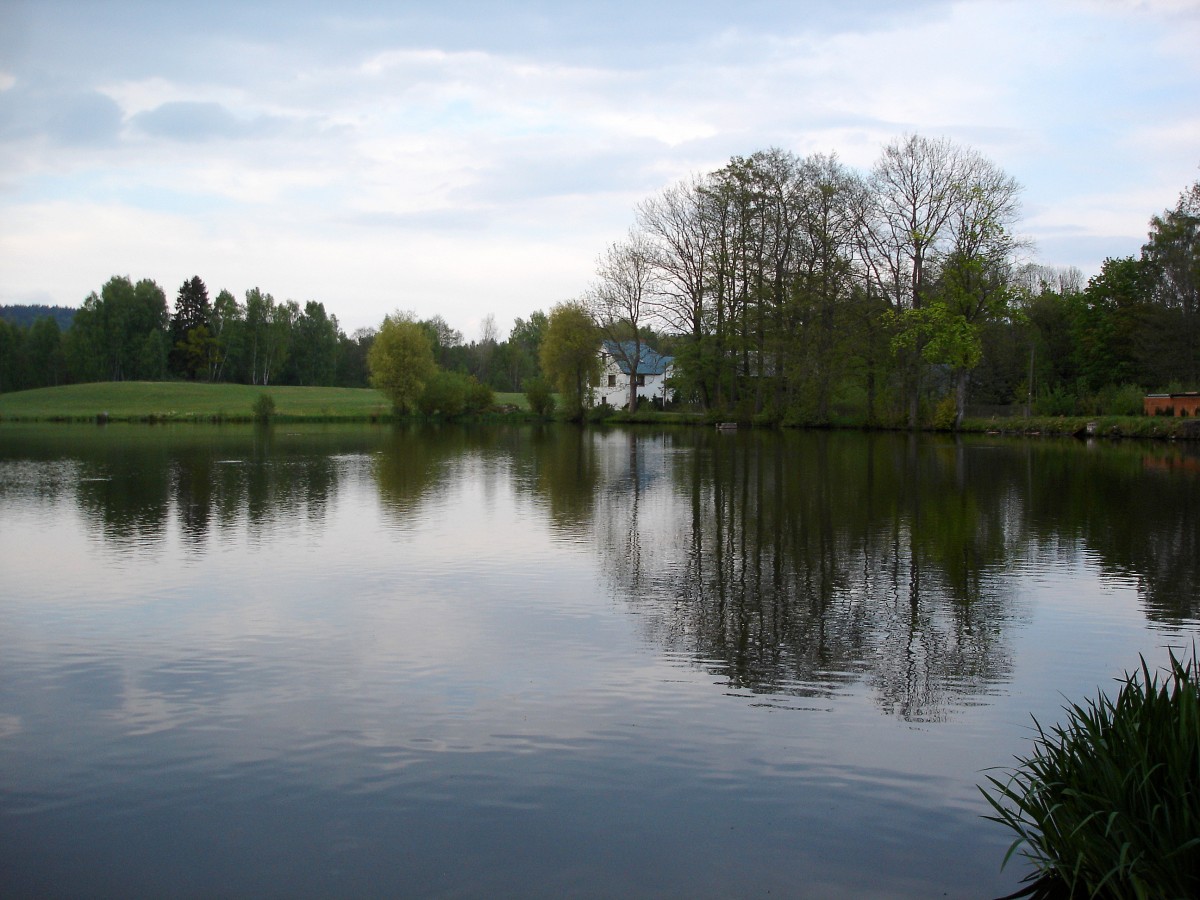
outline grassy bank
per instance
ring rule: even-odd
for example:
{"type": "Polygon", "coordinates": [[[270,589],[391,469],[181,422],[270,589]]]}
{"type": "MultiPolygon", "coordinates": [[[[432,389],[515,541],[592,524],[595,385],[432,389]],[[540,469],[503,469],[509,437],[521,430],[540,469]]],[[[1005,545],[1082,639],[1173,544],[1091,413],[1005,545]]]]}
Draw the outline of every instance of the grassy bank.
{"type": "Polygon", "coordinates": [[[254,402],[265,393],[274,398],[277,417],[288,419],[367,420],[390,414],[390,404],[378,391],[364,389],[291,387],[266,387],[246,385],[175,382],[108,382],[39,389],[0,395],[0,419],[26,421],[93,421],[105,415],[109,421],[228,421],[251,420],[254,402]]]}
{"type": "MultiPolygon", "coordinates": [[[[265,394],[274,398],[276,418],[286,420],[365,421],[391,417],[391,403],[374,389],[240,385],[178,382],[103,382],[24,391],[0,395],[0,419],[14,421],[94,421],[101,417],[111,421],[201,422],[220,421],[247,421],[253,418],[254,403],[265,394]]],[[[525,398],[518,394],[500,394],[495,397],[496,406],[525,408],[525,398]]]]}
{"type": "Polygon", "coordinates": [[[970,419],[963,421],[964,432],[1033,435],[1075,435],[1102,438],[1134,438],[1200,440],[1200,419],[1148,416],[1098,416],[1094,417],[1022,417],[987,419],[970,419]]]}
{"type": "MultiPolygon", "coordinates": [[[[372,389],[261,386],[178,382],[103,382],[0,394],[0,420],[84,422],[102,418],[116,422],[175,422],[250,421],[253,417],[254,404],[265,394],[273,398],[276,418],[285,421],[368,421],[391,418],[391,405],[383,395],[372,389]]],[[[1063,435],[1086,434],[1091,424],[1093,436],[1105,438],[1145,438],[1200,440],[1200,419],[1133,416],[1105,416],[1101,417],[1053,417],[970,419],[964,422],[964,432],[1034,435],[1063,435]]],[[[632,414],[616,412],[602,421],[609,424],[713,425],[713,417],[695,413],[642,411],[632,414]]],[[[528,414],[528,402],[522,393],[501,393],[494,398],[496,408],[528,414]]],[[[845,423],[838,427],[861,428],[862,424],[845,423]]]]}

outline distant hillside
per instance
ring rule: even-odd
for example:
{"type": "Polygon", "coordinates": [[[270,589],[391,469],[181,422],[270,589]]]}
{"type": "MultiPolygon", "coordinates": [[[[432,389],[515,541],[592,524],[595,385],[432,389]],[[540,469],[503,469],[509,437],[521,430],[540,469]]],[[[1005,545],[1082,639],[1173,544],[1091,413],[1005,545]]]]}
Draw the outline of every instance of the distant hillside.
{"type": "Polygon", "coordinates": [[[60,330],[65,331],[70,328],[77,309],[73,308],[56,306],[34,305],[0,305],[0,317],[11,324],[23,328],[28,328],[38,319],[52,317],[57,321],[60,330]]]}

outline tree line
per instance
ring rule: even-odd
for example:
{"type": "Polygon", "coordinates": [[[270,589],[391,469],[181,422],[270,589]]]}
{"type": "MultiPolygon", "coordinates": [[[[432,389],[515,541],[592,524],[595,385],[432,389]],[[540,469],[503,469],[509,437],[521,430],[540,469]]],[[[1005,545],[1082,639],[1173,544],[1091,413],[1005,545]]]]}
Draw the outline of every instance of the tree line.
{"type": "MultiPolygon", "coordinates": [[[[681,399],[695,407],[763,421],[821,425],[841,418],[889,425],[960,422],[967,404],[1023,405],[1040,413],[1138,412],[1143,391],[1200,388],[1200,181],[1183,192],[1175,208],[1153,218],[1141,255],[1109,260],[1086,284],[1078,270],[1046,267],[1024,261],[1030,248],[1017,232],[1021,188],[1013,178],[973,149],[912,134],[887,144],[869,173],[857,173],[826,154],[803,157],[777,148],[734,159],[719,170],[680,181],[639,204],[630,233],[599,255],[595,283],[582,298],[553,310],[550,319],[586,312],[600,335],[627,341],[627,369],[636,373],[641,350],[650,336],[676,358],[675,386],[681,399]]],[[[579,360],[553,368],[561,390],[569,393],[580,378],[579,360]]]]}
{"type": "MultiPolygon", "coordinates": [[[[369,387],[368,354],[380,330],[368,327],[347,335],[321,302],[279,301],[257,287],[246,291],[243,301],[224,289],[211,301],[207,287],[199,275],[186,280],[178,289],[172,309],[163,290],[153,280],[114,276],[73,311],[47,307],[0,307],[0,392],[84,382],[171,379],[268,385],[369,387]]],[[[538,371],[537,353],[547,316],[535,311],[528,320],[516,319],[508,340],[500,340],[494,317],[486,317],[480,341],[468,342],[439,315],[417,323],[440,370],[470,375],[493,390],[515,392],[538,371]]]]}

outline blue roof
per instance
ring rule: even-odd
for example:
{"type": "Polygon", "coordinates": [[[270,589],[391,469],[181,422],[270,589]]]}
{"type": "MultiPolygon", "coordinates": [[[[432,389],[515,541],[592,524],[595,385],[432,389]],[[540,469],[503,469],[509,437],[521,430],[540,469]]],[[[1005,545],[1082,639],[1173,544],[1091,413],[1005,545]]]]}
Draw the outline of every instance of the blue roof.
{"type": "MultiPolygon", "coordinates": [[[[673,365],[674,357],[661,355],[643,341],[637,367],[637,373],[641,375],[663,375],[668,367],[673,365]]],[[[603,351],[613,358],[618,365],[622,373],[628,375],[629,371],[627,360],[632,359],[635,354],[636,349],[634,341],[617,342],[605,339],[602,346],[603,351]]]]}

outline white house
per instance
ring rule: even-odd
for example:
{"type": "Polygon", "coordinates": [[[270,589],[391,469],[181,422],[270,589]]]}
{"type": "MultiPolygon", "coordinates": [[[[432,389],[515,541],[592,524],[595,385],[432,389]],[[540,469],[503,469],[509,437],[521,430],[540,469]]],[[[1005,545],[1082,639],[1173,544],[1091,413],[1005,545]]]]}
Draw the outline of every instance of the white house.
{"type": "MultiPolygon", "coordinates": [[[[600,383],[593,393],[593,402],[606,404],[618,408],[627,408],[630,394],[630,364],[634,359],[637,350],[633,341],[616,342],[607,340],[601,345],[600,354],[602,366],[600,383]]],[[[660,355],[647,344],[643,343],[636,361],[636,371],[637,397],[641,398],[667,400],[669,396],[666,380],[671,376],[674,357],[660,355]]]]}

